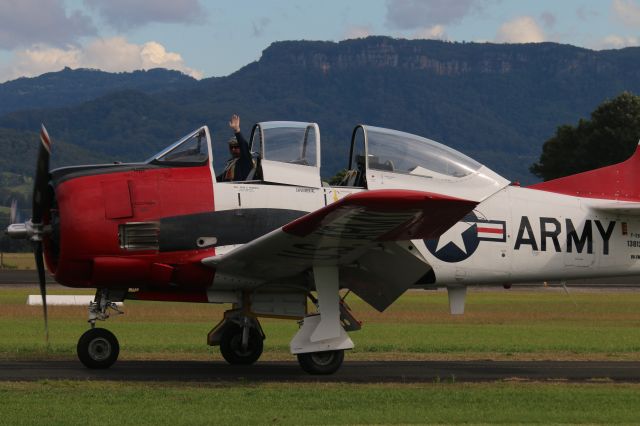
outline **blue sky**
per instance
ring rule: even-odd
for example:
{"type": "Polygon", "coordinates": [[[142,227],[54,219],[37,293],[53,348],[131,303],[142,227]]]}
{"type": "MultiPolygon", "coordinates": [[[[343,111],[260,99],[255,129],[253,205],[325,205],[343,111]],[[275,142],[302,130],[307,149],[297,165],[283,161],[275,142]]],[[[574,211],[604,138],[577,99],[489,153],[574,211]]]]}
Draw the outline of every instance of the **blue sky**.
{"type": "Polygon", "coordinates": [[[62,69],[65,65],[74,68],[97,68],[112,72],[161,67],[176,69],[198,78],[227,75],[260,58],[261,52],[273,42],[284,40],[328,40],[335,41],[372,35],[383,35],[407,39],[426,38],[459,41],[514,43],[551,41],[595,49],[609,49],[640,45],[640,0],[318,0],[314,1],[256,0],[209,1],[198,0],[0,0],[0,82],[62,69]]]}

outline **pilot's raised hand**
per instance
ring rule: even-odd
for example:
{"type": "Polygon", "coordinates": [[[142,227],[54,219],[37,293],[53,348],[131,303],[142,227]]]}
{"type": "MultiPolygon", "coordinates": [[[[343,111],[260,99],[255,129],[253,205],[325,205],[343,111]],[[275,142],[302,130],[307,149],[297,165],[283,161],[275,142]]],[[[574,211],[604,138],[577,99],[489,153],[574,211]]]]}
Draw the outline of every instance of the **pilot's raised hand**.
{"type": "Polygon", "coordinates": [[[235,133],[239,133],[240,131],[240,118],[237,114],[233,114],[229,122],[229,126],[234,132],[235,133]]]}

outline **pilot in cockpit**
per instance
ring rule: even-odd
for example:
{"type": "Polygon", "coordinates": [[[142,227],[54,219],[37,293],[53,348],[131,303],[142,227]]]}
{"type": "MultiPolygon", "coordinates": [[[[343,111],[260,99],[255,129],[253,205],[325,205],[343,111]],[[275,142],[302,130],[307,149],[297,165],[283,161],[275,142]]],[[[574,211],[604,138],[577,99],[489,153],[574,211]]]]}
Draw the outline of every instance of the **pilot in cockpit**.
{"type": "Polygon", "coordinates": [[[228,141],[231,157],[226,164],[223,172],[217,176],[217,181],[221,182],[234,181],[241,181],[245,180],[253,168],[253,162],[248,143],[241,134],[240,123],[240,118],[237,114],[233,114],[229,122],[229,126],[234,132],[234,136],[228,141]]]}

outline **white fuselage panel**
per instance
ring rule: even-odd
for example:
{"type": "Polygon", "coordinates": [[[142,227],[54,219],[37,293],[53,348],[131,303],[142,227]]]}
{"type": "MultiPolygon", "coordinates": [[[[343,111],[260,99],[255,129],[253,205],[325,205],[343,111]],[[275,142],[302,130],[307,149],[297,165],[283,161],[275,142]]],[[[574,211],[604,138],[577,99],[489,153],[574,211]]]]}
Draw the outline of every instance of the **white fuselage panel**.
{"type": "Polygon", "coordinates": [[[640,274],[640,221],[638,216],[626,216],[607,214],[585,206],[612,203],[608,200],[585,199],[519,187],[510,186],[479,204],[469,216],[457,224],[435,241],[415,241],[418,247],[434,270],[438,284],[460,284],[507,283],[640,274]]]}

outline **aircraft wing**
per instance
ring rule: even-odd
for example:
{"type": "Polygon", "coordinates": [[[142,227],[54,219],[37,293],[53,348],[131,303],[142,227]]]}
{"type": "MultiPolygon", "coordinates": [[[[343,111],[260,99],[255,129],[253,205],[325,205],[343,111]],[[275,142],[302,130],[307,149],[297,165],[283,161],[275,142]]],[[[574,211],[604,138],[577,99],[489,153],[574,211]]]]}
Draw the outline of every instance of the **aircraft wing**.
{"type": "Polygon", "coordinates": [[[477,202],[426,192],[406,190],[374,190],[353,194],[296,220],[223,255],[206,258],[202,262],[216,270],[213,287],[240,288],[252,288],[285,280],[318,266],[339,266],[341,286],[350,288],[374,306],[381,310],[429,271],[430,267],[408,240],[436,238],[463,217],[476,206],[477,202]]]}
{"type": "Polygon", "coordinates": [[[618,215],[625,215],[636,216],[640,215],[640,202],[616,201],[611,201],[603,203],[602,202],[594,203],[586,203],[587,206],[593,210],[603,213],[618,215]]]}

